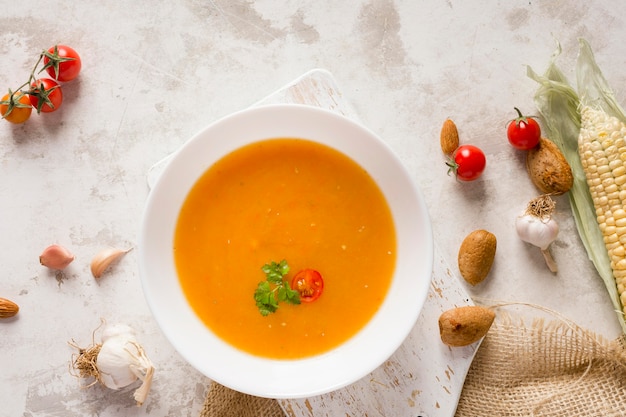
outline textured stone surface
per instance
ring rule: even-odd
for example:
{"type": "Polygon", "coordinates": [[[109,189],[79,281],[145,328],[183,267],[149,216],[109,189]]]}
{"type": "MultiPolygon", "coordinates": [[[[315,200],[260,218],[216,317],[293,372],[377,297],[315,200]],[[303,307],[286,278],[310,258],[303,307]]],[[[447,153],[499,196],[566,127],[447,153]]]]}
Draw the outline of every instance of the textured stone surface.
{"type": "Polygon", "coordinates": [[[572,80],[578,36],[588,39],[605,74],[621,103],[626,102],[623,71],[626,3],[619,1],[583,1],[473,2],[425,0],[286,1],[268,0],[250,1],[98,2],[89,0],[81,2],[42,1],[37,3],[0,1],[0,88],[6,90],[24,83],[40,51],[58,42],[72,45],[82,54],[83,71],[79,79],[64,86],[65,103],[58,112],[33,117],[22,127],[0,122],[0,247],[3,269],[0,279],[0,295],[21,305],[18,318],[0,322],[0,416],[197,416],[209,381],[180,358],[156,326],[142,295],[134,250],[109,273],[96,282],[89,273],[89,259],[103,246],[135,246],[147,192],[146,175],[150,167],[212,121],[254,103],[314,67],[331,71],[362,122],[389,143],[412,173],[426,198],[440,250],[453,267],[462,238],[474,229],[485,228],[498,236],[498,252],[489,279],[469,291],[475,298],[528,302],[551,308],[583,325],[612,338],[620,331],[605,290],[580,244],[566,197],[557,198],[557,217],[562,231],[551,249],[561,271],[555,276],[546,269],[540,252],[516,238],[513,219],[537,193],[524,171],[524,154],[508,146],[504,128],[516,106],[532,114],[535,83],[526,77],[526,64],[542,72],[558,40],[564,48],[560,62],[572,80]],[[149,401],[138,410],[131,399],[132,389],[112,391],[97,386],[83,391],[68,370],[72,352],[68,340],[88,345],[101,317],[133,326],[158,368],[149,401]],[[440,126],[448,116],[457,123],[462,143],[472,143],[484,149],[489,163],[481,180],[462,184],[447,176],[438,141],[440,126]],[[36,257],[50,243],[64,244],[74,251],[77,260],[63,273],[52,273],[40,266],[36,257]]]}

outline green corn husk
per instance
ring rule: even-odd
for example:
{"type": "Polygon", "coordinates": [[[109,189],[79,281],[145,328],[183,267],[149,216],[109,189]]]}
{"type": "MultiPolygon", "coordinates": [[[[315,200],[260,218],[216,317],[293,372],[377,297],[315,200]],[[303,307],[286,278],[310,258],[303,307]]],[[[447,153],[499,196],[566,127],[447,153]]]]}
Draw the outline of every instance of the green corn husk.
{"type": "Polygon", "coordinates": [[[535,103],[543,121],[544,132],[560,149],[570,165],[575,179],[569,193],[569,199],[578,232],[589,257],[605,284],[623,330],[626,334],[626,323],[610,262],[601,231],[597,223],[595,209],[578,152],[578,136],[581,122],[580,109],[582,105],[590,105],[599,108],[625,122],[626,116],[616,99],[613,92],[597,64],[590,46],[584,39],[579,39],[579,52],[576,65],[577,92],[570,84],[555,62],[561,52],[560,44],[552,56],[546,72],[540,76],[528,66],[526,74],[540,85],[534,96],[535,103]]]}

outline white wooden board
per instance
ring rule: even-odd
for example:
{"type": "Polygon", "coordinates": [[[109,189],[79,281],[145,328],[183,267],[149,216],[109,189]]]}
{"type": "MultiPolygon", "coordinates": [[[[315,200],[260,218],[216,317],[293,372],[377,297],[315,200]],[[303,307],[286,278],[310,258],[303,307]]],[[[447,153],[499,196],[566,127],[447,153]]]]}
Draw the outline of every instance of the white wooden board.
{"type": "MultiPolygon", "coordinates": [[[[439,336],[438,317],[444,310],[473,303],[458,279],[451,271],[435,244],[434,264],[430,289],[425,305],[416,324],[403,344],[386,362],[373,372],[359,381],[335,392],[306,399],[280,400],[282,408],[290,417],[357,416],[450,417],[454,415],[465,377],[479,344],[461,348],[450,348],[441,343],[439,336]]],[[[330,72],[317,69],[309,72],[256,104],[295,103],[316,106],[334,111],[357,121],[357,115],[342,94],[330,72]]],[[[153,166],[148,172],[148,184],[152,186],[172,156],[168,156],[153,166]]]]}

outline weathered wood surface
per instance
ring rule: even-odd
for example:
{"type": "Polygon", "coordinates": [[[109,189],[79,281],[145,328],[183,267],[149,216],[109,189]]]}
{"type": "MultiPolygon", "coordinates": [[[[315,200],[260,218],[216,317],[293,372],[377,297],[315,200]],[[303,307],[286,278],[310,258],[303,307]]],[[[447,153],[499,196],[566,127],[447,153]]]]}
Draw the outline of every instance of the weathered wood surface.
{"type": "MultiPolygon", "coordinates": [[[[424,308],[412,331],[403,344],[386,362],[373,372],[359,381],[335,392],[311,398],[279,401],[289,417],[356,416],[453,417],[467,371],[477,348],[477,344],[468,347],[451,349],[442,344],[439,337],[438,318],[442,312],[452,307],[472,304],[470,298],[435,246],[433,271],[430,289],[424,308]]],[[[323,70],[312,70],[256,104],[261,105],[285,103],[296,103],[316,106],[334,111],[357,121],[358,116],[344,97],[331,74],[323,70]]],[[[168,161],[169,157],[152,166],[148,178],[149,185],[154,182],[168,161]]]]}

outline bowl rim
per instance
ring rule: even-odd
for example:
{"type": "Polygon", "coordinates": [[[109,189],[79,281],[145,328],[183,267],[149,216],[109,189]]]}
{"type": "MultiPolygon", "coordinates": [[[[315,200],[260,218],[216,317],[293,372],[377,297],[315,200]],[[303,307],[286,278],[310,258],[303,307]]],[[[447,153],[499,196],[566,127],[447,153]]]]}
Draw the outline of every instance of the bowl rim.
{"type": "Polygon", "coordinates": [[[161,330],[178,353],[197,370],[214,381],[240,392],[266,398],[302,398],[331,392],[357,381],[374,370],[390,357],[404,341],[414,326],[425,303],[431,279],[434,247],[431,224],[424,198],[405,167],[388,144],[360,123],[332,111],[313,106],[296,104],[271,104],[238,111],[217,120],[195,134],[171,157],[148,196],[142,219],[138,250],[140,280],[149,309],[161,330]],[[294,360],[271,359],[254,356],[230,346],[212,333],[188,306],[178,283],[173,265],[173,255],[164,256],[168,243],[171,250],[173,239],[173,229],[182,201],[197,178],[216,161],[233,150],[252,142],[279,137],[299,137],[328,145],[350,156],[370,173],[381,189],[392,211],[398,247],[394,276],[386,299],[369,323],[354,336],[333,350],[316,356],[294,360]],[[351,138],[341,137],[333,129],[343,130],[368,141],[369,146],[358,147],[358,156],[348,152],[354,145],[351,138]],[[403,196],[390,201],[389,191],[390,187],[401,187],[403,196]],[[378,165],[382,158],[391,162],[386,168],[393,172],[387,174],[378,165]],[[162,307],[166,305],[180,309],[175,317],[162,307]],[[396,221],[400,212],[405,223],[401,230],[396,221]],[[210,158],[202,159],[203,151],[213,152],[210,158]],[[393,327],[385,323],[394,318],[393,327]],[[396,303],[390,302],[390,296],[396,297],[396,303]],[[362,348],[376,344],[376,349],[362,348]],[[309,132],[295,135],[289,132],[309,132]],[[229,140],[221,140],[227,133],[229,140]]]}

